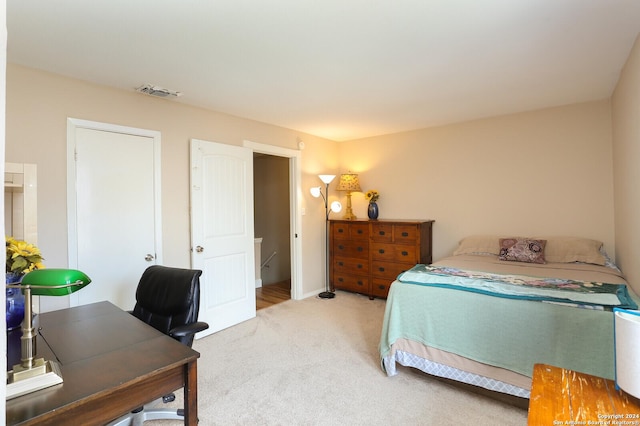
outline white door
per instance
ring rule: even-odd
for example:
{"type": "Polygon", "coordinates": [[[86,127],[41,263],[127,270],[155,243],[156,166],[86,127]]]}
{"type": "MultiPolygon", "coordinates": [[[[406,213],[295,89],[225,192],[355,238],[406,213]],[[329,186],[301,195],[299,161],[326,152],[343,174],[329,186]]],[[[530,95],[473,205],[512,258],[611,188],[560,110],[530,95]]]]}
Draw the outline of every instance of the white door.
{"type": "Polygon", "coordinates": [[[256,313],[254,273],[253,185],[252,151],[247,148],[197,140],[191,140],[191,209],[192,231],[192,262],[193,268],[202,270],[201,283],[201,298],[199,319],[208,323],[210,328],[198,337],[210,334],[254,317],[256,313]]]}
{"type": "Polygon", "coordinates": [[[86,272],[92,280],[92,284],[71,295],[71,307],[106,300],[126,310],[132,309],[135,303],[135,291],[142,273],[148,266],[159,262],[159,211],[159,178],[158,167],[159,134],[150,133],[140,130],[105,125],[102,129],[99,123],[83,123],[94,127],[84,127],[76,122],[73,131],[73,168],[75,191],[71,190],[69,207],[73,230],[70,234],[70,266],[86,272]]]}

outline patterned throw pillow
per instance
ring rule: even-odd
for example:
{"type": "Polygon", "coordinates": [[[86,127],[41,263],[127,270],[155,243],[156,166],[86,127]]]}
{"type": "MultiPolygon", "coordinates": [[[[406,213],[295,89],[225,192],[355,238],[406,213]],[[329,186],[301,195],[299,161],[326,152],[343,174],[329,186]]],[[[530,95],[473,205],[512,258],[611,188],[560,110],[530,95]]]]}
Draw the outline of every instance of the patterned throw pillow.
{"type": "Polygon", "coordinates": [[[517,261],[521,262],[545,264],[544,249],[546,244],[546,240],[541,240],[522,238],[501,238],[499,242],[500,244],[500,250],[499,259],[506,261],[517,261]]]}

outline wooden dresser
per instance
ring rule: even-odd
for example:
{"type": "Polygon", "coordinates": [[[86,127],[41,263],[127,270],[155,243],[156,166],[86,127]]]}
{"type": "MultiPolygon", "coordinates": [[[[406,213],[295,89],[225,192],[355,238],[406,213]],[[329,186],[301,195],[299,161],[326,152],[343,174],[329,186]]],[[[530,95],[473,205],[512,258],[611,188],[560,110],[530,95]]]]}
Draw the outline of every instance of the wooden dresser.
{"type": "Polygon", "coordinates": [[[391,284],[401,272],[409,269],[418,263],[430,264],[432,260],[432,220],[420,221],[402,220],[330,220],[330,285],[332,290],[338,289],[356,292],[367,295],[372,299],[376,297],[386,298],[391,284]]]}

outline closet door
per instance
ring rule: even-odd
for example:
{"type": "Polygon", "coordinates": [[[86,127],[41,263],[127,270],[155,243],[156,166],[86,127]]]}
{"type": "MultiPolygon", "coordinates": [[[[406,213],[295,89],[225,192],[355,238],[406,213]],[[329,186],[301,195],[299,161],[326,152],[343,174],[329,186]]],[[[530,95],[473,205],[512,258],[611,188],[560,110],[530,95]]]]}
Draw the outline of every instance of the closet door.
{"type": "Polygon", "coordinates": [[[156,174],[156,151],[159,147],[154,135],[135,134],[135,129],[109,129],[76,127],[74,134],[75,205],[69,207],[74,213],[75,238],[69,243],[76,255],[70,255],[70,264],[88,274],[93,283],[71,296],[71,306],[81,305],[107,300],[126,310],[132,309],[135,303],[135,292],[140,276],[148,266],[159,263],[159,181],[156,174]]]}

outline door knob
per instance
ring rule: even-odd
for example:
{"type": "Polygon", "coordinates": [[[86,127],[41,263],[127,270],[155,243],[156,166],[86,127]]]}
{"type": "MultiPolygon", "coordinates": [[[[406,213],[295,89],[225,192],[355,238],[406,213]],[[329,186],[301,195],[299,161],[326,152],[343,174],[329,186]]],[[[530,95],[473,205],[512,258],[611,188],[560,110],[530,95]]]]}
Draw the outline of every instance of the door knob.
{"type": "Polygon", "coordinates": [[[203,247],[198,245],[197,247],[196,245],[196,251],[197,253],[201,253],[205,250],[204,249],[203,247]]]}
{"type": "Polygon", "coordinates": [[[148,254],[145,256],[145,260],[149,262],[153,260],[154,260],[154,256],[152,254],[148,254]]]}

